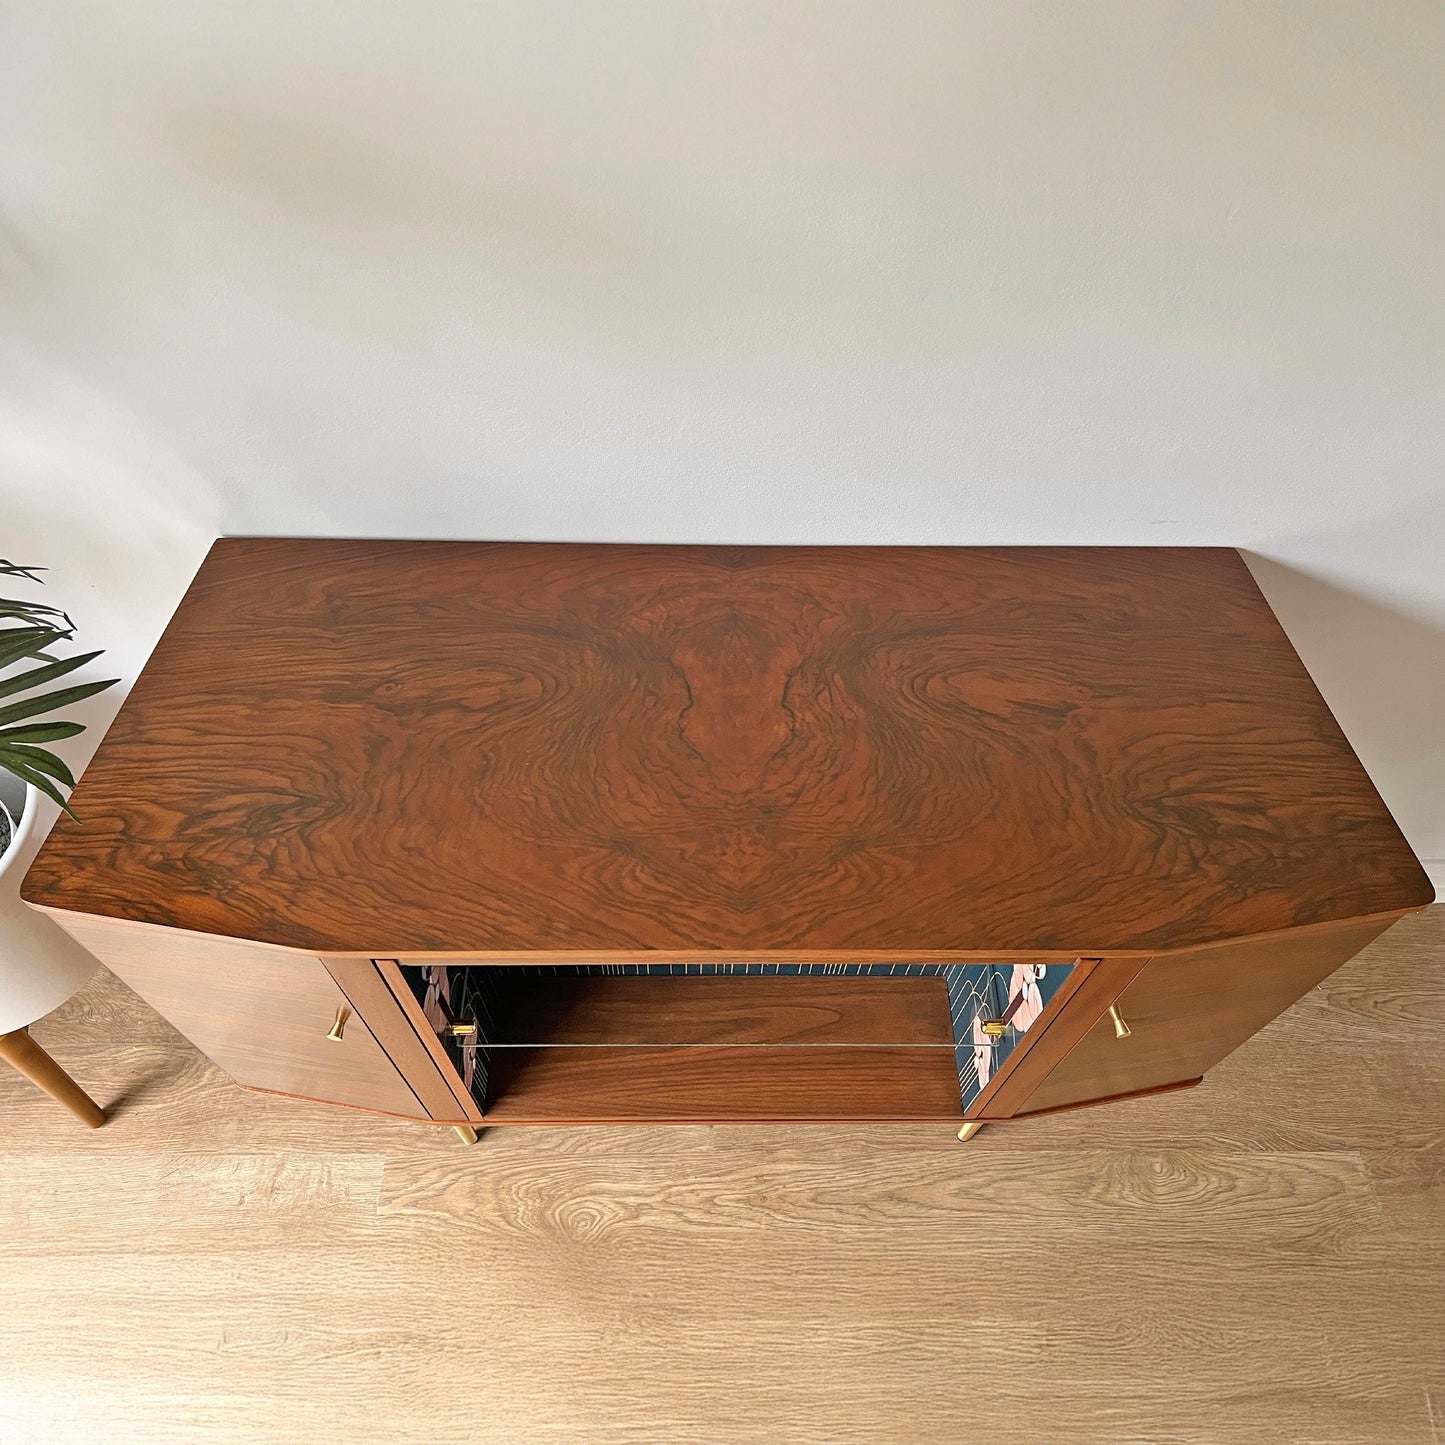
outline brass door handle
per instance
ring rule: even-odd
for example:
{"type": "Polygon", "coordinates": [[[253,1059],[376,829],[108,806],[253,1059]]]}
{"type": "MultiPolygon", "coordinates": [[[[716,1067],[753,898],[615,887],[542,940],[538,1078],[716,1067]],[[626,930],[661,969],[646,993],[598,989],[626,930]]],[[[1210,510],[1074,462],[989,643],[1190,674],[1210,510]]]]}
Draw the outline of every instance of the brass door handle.
{"type": "Polygon", "coordinates": [[[339,1042],[343,1040],[343,1030],[350,1016],[349,1010],[344,1006],[338,1006],[333,1024],[326,1036],[328,1040],[339,1042]]]}
{"type": "Polygon", "coordinates": [[[1132,1033],[1131,1028],[1121,1015],[1116,1005],[1109,1005],[1108,1016],[1112,1023],[1116,1039],[1122,1039],[1130,1037],[1132,1033]]]}

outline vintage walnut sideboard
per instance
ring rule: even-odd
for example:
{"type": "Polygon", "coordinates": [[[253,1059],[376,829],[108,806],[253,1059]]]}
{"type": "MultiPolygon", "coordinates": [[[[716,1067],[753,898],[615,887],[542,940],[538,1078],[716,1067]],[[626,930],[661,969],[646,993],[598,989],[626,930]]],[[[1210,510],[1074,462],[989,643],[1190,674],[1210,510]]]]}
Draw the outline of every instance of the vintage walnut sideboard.
{"type": "Polygon", "coordinates": [[[950,1120],[965,1138],[980,1125],[1188,1085],[1404,914],[1432,901],[1428,881],[1238,555],[1231,550],[1155,548],[775,548],[237,539],[216,542],[72,798],[24,882],[24,898],[46,911],[243,1086],[474,1131],[478,1124],[770,1120],[950,1120]]]}

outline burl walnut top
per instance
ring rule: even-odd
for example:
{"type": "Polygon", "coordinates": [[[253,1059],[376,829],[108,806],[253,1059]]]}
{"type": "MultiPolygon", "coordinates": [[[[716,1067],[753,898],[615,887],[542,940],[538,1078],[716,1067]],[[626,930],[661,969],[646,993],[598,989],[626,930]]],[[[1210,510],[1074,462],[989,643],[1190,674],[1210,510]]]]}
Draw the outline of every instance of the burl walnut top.
{"type": "Polygon", "coordinates": [[[920,952],[1151,950],[1426,904],[1429,883],[1237,554],[1221,549],[774,548],[229,539],[216,542],[78,788],[23,885],[31,903],[332,953],[822,953],[870,959],[920,952]]]}

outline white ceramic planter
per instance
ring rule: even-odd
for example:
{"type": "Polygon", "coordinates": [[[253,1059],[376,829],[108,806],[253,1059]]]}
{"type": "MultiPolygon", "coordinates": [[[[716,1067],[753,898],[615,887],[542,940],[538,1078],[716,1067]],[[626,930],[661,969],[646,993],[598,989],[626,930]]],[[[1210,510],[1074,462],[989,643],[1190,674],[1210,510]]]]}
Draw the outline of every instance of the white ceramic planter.
{"type": "MultiPolygon", "coordinates": [[[[26,1027],[63,1003],[94,974],[98,962],[49,919],[26,906],[19,898],[19,884],[40,843],[39,817],[44,805],[43,796],[27,785],[19,809],[16,832],[0,861],[0,1035],[26,1027]]],[[[19,786],[3,798],[14,813],[19,786]]]]}
{"type": "Polygon", "coordinates": [[[39,796],[36,789],[27,784],[19,784],[15,778],[0,776],[0,807],[4,808],[12,823],[12,835],[4,852],[0,854],[0,882],[8,877],[34,829],[39,812],[39,796]]]}

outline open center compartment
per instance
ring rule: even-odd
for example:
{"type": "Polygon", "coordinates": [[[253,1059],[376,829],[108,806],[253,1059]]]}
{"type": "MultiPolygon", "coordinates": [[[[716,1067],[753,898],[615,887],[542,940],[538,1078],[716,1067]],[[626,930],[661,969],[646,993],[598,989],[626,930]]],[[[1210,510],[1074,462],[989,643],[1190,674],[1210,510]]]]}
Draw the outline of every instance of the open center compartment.
{"type": "Polygon", "coordinates": [[[402,975],[467,1088],[489,1123],[912,1120],[955,1119],[967,1108],[1026,1030],[1038,1023],[1071,964],[797,964],[508,965],[402,961],[402,975]],[[988,1020],[1003,1022],[991,1035],[982,1026],[988,1020]]]}

